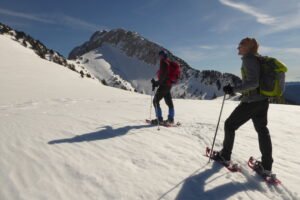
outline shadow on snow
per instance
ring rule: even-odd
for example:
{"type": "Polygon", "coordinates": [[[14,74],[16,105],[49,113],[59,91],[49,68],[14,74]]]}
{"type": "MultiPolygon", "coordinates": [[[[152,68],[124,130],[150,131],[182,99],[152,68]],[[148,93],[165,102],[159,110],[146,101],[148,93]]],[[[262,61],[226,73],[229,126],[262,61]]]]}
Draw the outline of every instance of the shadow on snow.
{"type": "MultiPolygon", "coordinates": [[[[213,175],[214,175],[224,167],[217,163],[213,161],[212,168],[206,170],[202,172],[197,174],[201,169],[205,167],[205,166],[197,170],[188,177],[163,194],[158,200],[162,200],[171,192],[183,183],[182,187],[177,195],[175,199],[178,200],[200,200],[198,199],[205,200],[211,200],[215,199],[217,200],[228,199],[235,194],[241,192],[246,192],[249,190],[258,190],[257,186],[245,183],[233,182],[226,183],[222,185],[217,186],[210,189],[205,189],[206,184],[213,184],[212,182],[222,176],[227,175],[227,173],[219,176],[213,179],[208,182],[207,180],[213,175]]],[[[232,172],[227,172],[230,173],[232,172]]]]}
{"type": "Polygon", "coordinates": [[[119,128],[115,128],[115,129],[110,126],[105,126],[101,128],[104,128],[98,131],[84,134],[75,136],[76,137],[62,139],[54,140],[48,142],[48,144],[52,144],[69,143],[89,142],[91,141],[100,140],[111,139],[109,138],[119,137],[127,134],[130,130],[135,129],[149,128],[152,126],[146,125],[140,125],[136,126],[126,126],[119,128]]]}

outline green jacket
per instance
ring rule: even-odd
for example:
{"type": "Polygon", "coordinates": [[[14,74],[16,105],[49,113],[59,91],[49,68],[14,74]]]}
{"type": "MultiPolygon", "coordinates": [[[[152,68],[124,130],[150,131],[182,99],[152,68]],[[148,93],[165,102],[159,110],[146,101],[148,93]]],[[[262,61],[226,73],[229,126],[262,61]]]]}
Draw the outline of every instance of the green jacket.
{"type": "Polygon", "coordinates": [[[261,101],[266,99],[268,98],[260,94],[258,88],[259,88],[260,70],[260,64],[256,56],[258,55],[251,54],[247,54],[241,58],[242,60],[242,65],[241,69],[242,77],[242,83],[236,87],[234,88],[234,92],[240,92],[242,93],[242,97],[241,101],[244,102],[248,102],[246,103],[261,101]]]}

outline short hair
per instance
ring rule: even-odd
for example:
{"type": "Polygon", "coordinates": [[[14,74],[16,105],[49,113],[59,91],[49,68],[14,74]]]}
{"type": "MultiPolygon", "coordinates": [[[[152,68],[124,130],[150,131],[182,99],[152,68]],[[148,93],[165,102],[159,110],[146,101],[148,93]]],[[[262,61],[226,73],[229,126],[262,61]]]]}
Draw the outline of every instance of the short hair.
{"type": "Polygon", "coordinates": [[[242,39],[240,43],[240,45],[244,45],[248,47],[250,52],[250,53],[257,54],[258,52],[259,45],[255,38],[251,38],[247,37],[243,39],[242,39]]]}

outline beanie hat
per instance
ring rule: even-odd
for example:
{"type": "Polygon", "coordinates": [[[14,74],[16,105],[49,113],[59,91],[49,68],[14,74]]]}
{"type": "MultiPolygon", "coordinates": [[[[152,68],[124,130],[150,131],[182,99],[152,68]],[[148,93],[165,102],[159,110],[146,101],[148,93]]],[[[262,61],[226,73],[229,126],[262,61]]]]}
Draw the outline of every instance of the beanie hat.
{"type": "Polygon", "coordinates": [[[158,55],[163,56],[165,58],[169,57],[168,56],[168,52],[166,50],[162,50],[160,51],[159,51],[158,55]]]}

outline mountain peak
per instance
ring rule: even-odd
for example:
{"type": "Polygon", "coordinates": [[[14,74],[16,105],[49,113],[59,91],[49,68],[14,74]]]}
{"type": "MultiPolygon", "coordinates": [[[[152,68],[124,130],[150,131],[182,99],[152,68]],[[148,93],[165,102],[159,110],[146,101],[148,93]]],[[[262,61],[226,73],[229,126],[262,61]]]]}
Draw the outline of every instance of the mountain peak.
{"type": "Polygon", "coordinates": [[[164,48],[146,39],[140,35],[136,32],[126,30],[121,28],[117,28],[109,31],[103,30],[105,31],[97,31],[91,36],[90,40],[72,50],[69,55],[69,59],[75,59],[80,56],[92,50],[96,49],[106,43],[116,47],[117,46],[125,52],[127,56],[132,57],[136,57],[141,60],[149,64],[153,64],[154,65],[158,63],[157,52],[164,48]]]}
{"type": "Polygon", "coordinates": [[[121,28],[117,28],[109,31],[96,31],[86,43],[73,49],[69,55],[69,59],[73,59],[82,64],[88,69],[96,74],[93,74],[102,81],[114,87],[127,88],[122,82],[127,83],[133,87],[135,91],[143,93],[150,94],[151,92],[150,80],[154,77],[158,68],[159,59],[158,52],[163,49],[168,51],[170,59],[178,62],[181,66],[181,75],[179,83],[173,87],[173,96],[181,98],[200,98],[211,99],[223,94],[221,87],[227,83],[234,85],[241,80],[234,75],[221,73],[213,70],[200,71],[192,68],[183,60],[173,54],[161,46],[143,37],[136,32],[126,30],[121,28]]]}

